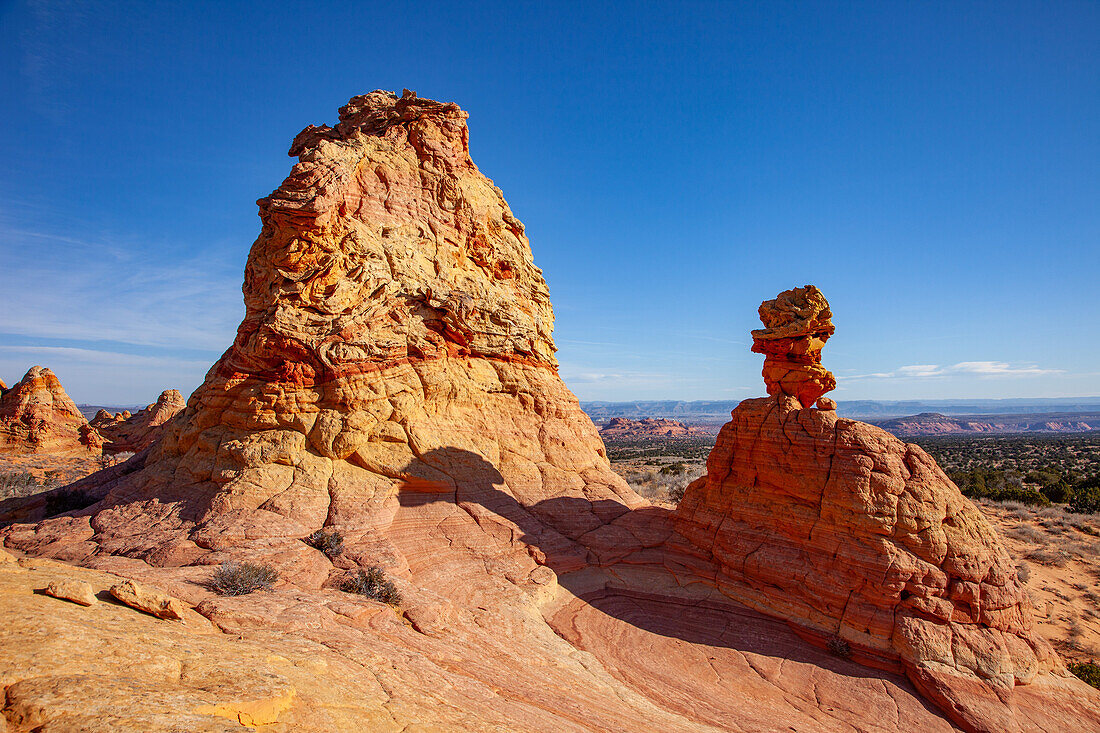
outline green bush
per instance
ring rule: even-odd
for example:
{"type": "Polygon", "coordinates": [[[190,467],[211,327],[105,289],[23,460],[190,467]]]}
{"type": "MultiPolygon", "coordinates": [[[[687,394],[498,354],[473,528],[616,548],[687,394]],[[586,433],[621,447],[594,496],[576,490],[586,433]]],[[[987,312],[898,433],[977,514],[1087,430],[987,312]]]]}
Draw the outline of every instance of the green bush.
{"type": "Polygon", "coordinates": [[[1100,689],[1100,666],[1094,662],[1090,661],[1082,663],[1069,663],[1067,666],[1072,673],[1083,681],[1095,688],[1100,689]]]}
{"type": "Polygon", "coordinates": [[[1081,486],[1076,488],[1069,502],[1069,510],[1076,513],[1091,514],[1100,512],[1100,487],[1089,487],[1081,486]]]}
{"type": "Polygon", "coordinates": [[[279,578],[278,572],[274,568],[261,564],[246,562],[240,563],[224,563],[217,568],[207,584],[208,588],[219,595],[230,596],[238,596],[248,594],[258,590],[270,591],[279,578]]]}
{"type": "Polygon", "coordinates": [[[665,466],[658,472],[663,475],[680,475],[687,472],[687,466],[681,462],[677,462],[665,466]]]}
{"type": "Polygon", "coordinates": [[[331,558],[338,556],[344,552],[344,539],[341,533],[335,529],[327,532],[322,529],[318,529],[304,539],[307,544],[321,551],[331,558]]]}
{"type": "Polygon", "coordinates": [[[1065,503],[1070,501],[1073,495],[1073,487],[1065,479],[1059,479],[1058,481],[1048,485],[1044,485],[1041,490],[1042,494],[1046,496],[1051,502],[1060,503],[1065,503]]]}
{"type": "Polygon", "coordinates": [[[395,585],[390,580],[386,578],[383,569],[376,567],[370,567],[365,571],[361,569],[354,575],[346,579],[341,586],[342,591],[366,596],[372,599],[391,605],[396,606],[400,604],[402,599],[400,594],[395,585]]]}

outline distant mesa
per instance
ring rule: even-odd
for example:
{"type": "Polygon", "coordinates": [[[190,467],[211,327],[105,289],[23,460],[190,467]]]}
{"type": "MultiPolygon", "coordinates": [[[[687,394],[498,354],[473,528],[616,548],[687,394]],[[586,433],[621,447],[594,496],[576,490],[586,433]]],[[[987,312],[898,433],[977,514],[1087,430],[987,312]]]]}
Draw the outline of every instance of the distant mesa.
{"type": "Polygon", "coordinates": [[[1006,435],[1029,433],[1077,433],[1100,430],[1100,412],[1067,412],[1059,413],[1004,414],[947,416],[939,413],[926,413],[880,421],[875,423],[890,433],[903,437],[965,435],[989,434],[1006,435]]]}
{"type": "Polygon", "coordinates": [[[689,426],[676,420],[657,418],[632,419],[619,417],[611,419],[599,432],[603,438],[646,437],[650,436],[679,437],[708,434],[705,429],[693,426],[689,426]]]}

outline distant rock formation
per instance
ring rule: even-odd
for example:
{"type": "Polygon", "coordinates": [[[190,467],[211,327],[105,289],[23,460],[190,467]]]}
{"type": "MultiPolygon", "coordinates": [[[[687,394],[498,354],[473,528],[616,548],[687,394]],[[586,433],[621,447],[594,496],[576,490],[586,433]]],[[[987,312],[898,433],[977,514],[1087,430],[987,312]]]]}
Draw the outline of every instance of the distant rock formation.
{"type": "Polygon", "coordinates": [[[29,454],[83,455],[99,453],[101,441],[50,369],[33,365],[20,382],[3,390],[0,399],[0,454],[29,454]]]}
{"type": "Polygon", "coordinates": [[[877,425],[891,433],[903,437],[950,435],[1043,433],[1076,433],[1100,429],[1100,413],[1060,413],[1048,414],[948,416],[938,413],[921,413],[916,415],[880,421],[875,421],[877,425]]]}
{"type": "Polygon", "coordinates": [[[770,398],[744,400],[733,412],[707,461],[707,475],[690,484],[678,509],[681,533],[720,567],[715,584],[730,596],[833,637],[871,657],[898,658],[911,681],[966,730],[989,732],[1038,728],[1035,695],[1052,713],[1054,700],[1064,697],[1088,706],[1100,698],[1068,674],[1051,646],[1033,630],[1030,603],[1014,564],[989,524],[922,449],[902,442],[877,427],[839,417],[832,409],[806,409],[833,380],[819,364],[821,344],[833,332],[828,305],[817,289],[807,285],[760,306],[767,333],[755,331],[753,349],[781,362],[764,367],[770,398]]]}
{"type": "Polygon", "coordinates": [[[649,436],[678,437],[707,434],[705,430],[697,427],[689,426],[681,422],[669,419],[657,418],[646,418],[639,420],[617,417],[610,420],[599,432],[602,437],[645,437],[649,436]]]}
{"type": "Polygon", "coordinates": [[[186,403],[179,390],[171,389],[161,393],[156,402],[147,406],[135,414],[125,411],[113,414],[102,408],[89,423],[104,439],[103,451],[107,453],[139,452],[153,444],[161,435],[165,423],[185,409],[186,403]]]}

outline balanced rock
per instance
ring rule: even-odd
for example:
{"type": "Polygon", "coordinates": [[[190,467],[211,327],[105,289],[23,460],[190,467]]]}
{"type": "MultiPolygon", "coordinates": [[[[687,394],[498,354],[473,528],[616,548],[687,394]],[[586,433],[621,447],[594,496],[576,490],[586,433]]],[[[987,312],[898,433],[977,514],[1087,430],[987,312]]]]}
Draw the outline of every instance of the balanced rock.
{"type": "Polygon", "coordinates": [[[826,301],[810,286],[785,293],[760,307],[766,332],[754,332],[754,350],[784,361],[767,386],[773,397],[741,401],[721,431],[707,462],[707,475],[690,484],[677,511],[680,532],[717,565],[716,585],[729,596],[864,651],[870,660],[898,659],[912,682],[966,730],[995,731],[1027,729],[1036,723],[1018,710],[1028,696],[1073,699],[1083,705],[1095,705],[1093,692],[1068,674],[1052,648],[1033,628],[1029,598],[1012,561],[991,526],[924,451],[870,425],[840,418],[833,409],[806,409],[832,378],[819,364],[821,346],[833,330],[826,301]]]}
{"type": "Polygon", "coordinates": [[[816,287],[809,285],[780,293],[776,299],[763,302],[759,309],[760,318],[765,328],[752,331],[753,342],[752,351],[766,355],[762,373],[769,395],[787,394],[797,397],[804,407],[812,406],[818,398],[836,387],[835,377],[820,365],[822,347],[835,330],[831,320],[832,315],[828,302],[816,287]]]}
{"type": "Polygon", "coordinates": [[[84,417],[50,369],[34,365],[20,381],[4,392],[0,398],[0,454],[39,454],[80,455],[98,453],[100,442],[84,417]]]}
{"type": "Polygon", "coordinates": [[[172,389],[163,391],[157,401],[132,415],[128,412],[112,414],[105,410],[100,410],[89,424],[103,437],[105,443],[102,450],[109,453],[130,452],[140,452],[154,443],[161,435],[165,423],[178,414],[186,407],[186,403],[179,390],[172,389]]]}

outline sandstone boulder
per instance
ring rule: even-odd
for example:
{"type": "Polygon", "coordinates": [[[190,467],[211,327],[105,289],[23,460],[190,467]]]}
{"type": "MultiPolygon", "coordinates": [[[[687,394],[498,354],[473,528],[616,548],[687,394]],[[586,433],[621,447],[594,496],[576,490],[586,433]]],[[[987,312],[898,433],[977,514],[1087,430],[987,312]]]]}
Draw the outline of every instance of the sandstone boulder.
{"type": "Polygon", "coordinates": [[[68,600],[83,606],[90,606],[96,603],[97,599],[91,586],[87,582],[78,580],[60,580],[51,581],[44,591],[45,594],[59,599],[68,600]]]}
{"type": "Polygon", "coordinates": [[[115,598],[124,604],[162,619],[175,620],[182,620],[189,609],[178,599],[156,590],[143,586],[130,579],[109,587],[109,593],[115,598]]]}

